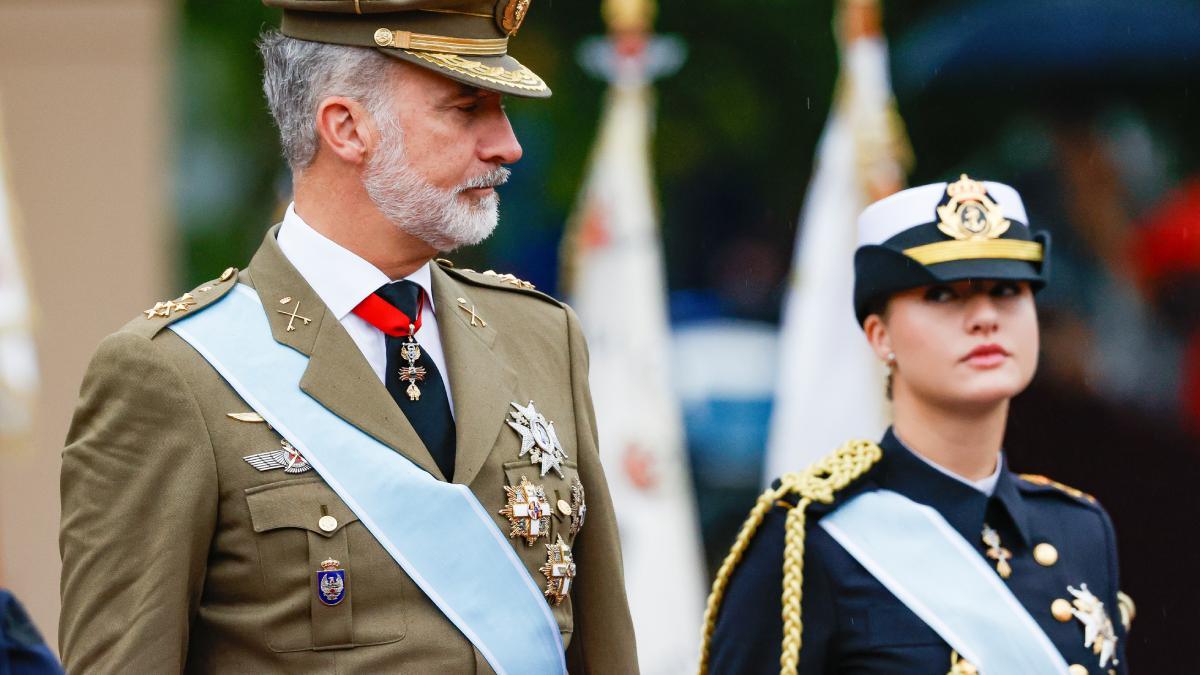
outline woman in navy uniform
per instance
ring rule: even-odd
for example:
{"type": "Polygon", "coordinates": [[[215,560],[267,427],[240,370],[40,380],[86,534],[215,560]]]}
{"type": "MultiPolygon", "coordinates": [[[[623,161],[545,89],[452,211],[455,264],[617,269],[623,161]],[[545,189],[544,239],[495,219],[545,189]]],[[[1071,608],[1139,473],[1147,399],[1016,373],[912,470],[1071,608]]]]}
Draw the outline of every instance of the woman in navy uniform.
{"type": "Polygon", "coordinates": [[[1048,237],[1031,232],[1020,196],[1009,186],[963,177],[957,181],[908,189],[869,206],[860,217],[854,307],[868,342],[889,371],[887,389],[893,403],[893,424],[880,443],[854,441],[805,471],[783,476],[759,499],[718,574],[705,617],[701,673],[893,673],[897,674],[1126,673],[1124,639],[1133,615],[1132,601],[1119,592],[1114,530],[1106,513],[1090,495],[1039,476],[1017,475],[1007,467],[1001,448],[1010,399],[1030,384],[1038,358],[1038,327],[1033,294],[1047,282],[1048,237]]]}

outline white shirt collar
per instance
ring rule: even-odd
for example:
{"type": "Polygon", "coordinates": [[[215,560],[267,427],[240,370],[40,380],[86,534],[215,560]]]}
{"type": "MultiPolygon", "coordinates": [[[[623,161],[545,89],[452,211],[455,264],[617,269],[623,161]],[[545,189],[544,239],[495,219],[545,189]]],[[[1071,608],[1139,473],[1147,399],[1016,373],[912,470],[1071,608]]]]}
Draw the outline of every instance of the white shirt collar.
{"type": "Polygon", "coordinates": [[[927,464],[943,474],[969,486],[989,496],[993,495],[1003,466],[1003,458],[1002,453],[997,458],[996,468],[990,476],[977,480],[968,479],[936,463],[905,445],[910,452],[927,464]]]}
{"type": "MultiPolygon", "coordinates": [[[[287,209],[277,236],[278,243],[282,251],[339,321],[345,318],[362,300],[392,280],[375,266],[314,230],[295,211],[295,204],[291,203],[287,209]]],[[[426,263],[405,278],[419,285],[424,290],[433,310],[433,300],[430,265],[426,263]]]]}

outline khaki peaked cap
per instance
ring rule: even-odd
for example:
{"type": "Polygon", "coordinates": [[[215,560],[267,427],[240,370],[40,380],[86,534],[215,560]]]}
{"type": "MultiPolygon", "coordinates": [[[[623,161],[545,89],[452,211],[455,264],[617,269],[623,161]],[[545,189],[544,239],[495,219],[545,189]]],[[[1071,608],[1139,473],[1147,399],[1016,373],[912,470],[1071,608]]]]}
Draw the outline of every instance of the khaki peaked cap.
{"type": "Polygon", "coordinates": [[[509,95],[539,98],[550,97],[551,91],[541,78],[508,54],[509,43],[525,19],[532,0],[263,0],[265,5],[284,9],[280,32],[292,38],[327,43],[376,48],[385,55],[427,68],[460,82],[509,95]]]}

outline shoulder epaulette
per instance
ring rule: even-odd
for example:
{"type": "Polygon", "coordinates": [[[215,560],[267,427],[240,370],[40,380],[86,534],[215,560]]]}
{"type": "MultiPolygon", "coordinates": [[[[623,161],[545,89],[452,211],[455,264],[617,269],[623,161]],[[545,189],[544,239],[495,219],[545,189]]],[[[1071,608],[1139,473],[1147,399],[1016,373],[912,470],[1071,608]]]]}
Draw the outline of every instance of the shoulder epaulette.
{"type": "Polygon", "coordinates": [[[1045,476],[1036,474],[1019,474],[1019,478],[1028,483],[1036,486],[1053,488],[1074,498],[1088,502],[1095,505],[1098,501],[1091,495],[1080,490],[1053,480],[1045,476]]]}
{"type": "Polygon", "coordinates": [[[877,444],[867,441],[852,441],[800,472],[787,473],[760,496],[717,573],[705,610],[700,665],[701,675],[707,672],[711,641],[721,603],[733,573],[767,513],[778,506],[789,509],[785,526],[784,573],[782,603],[784,621],[781,663],[788,664],[781,670],[794,672],[798,662],[802,629],[800,601],[803,573],[803,555],[806,526],[805,511],[811,503],[832,504],[838,494],[867,473],[882,457],[882,450],[877,444]],[[793,505],[790,500],[794,496],[799,500],[793,505]]]}
{"type": "Polygon", "coordinates": [[[444,271],[458,279],[476,286],[499,289],[509,291],[515,291],[553,303],[557,306],[561,306],[560,302],[552,296],[537,290],[534,285],[511,274],[503,274],[490,270],[479,272],[466,268],[456,268],[452,262],[446,259],[440,258],[434,260],[444,271]]]}
{"type": "Polygon", "coordinates": [[[230,266],[219,277],[204,283],[174,299],[161,301],[142,312],[144,318],[135,320],[129,325],[137,331],[151,337],[178,319],[191,315],[211,305],[228,293],[236,285],[238,270],[230,266]]]}

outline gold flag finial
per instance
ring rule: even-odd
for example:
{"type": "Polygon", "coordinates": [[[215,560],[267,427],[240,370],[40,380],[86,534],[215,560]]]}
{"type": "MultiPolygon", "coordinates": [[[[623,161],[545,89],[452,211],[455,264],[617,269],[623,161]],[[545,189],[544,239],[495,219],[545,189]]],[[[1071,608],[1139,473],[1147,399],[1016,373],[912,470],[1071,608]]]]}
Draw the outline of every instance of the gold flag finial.
{"type": "Polygon", "coordinates": [[[604,0],[602,6],[602,14],[611,33],[645,33],[650,31],[657,8],[654,0],[604,0]]]}
{"type": "Polygon", "coordinates": [[[842,40],[847,44],[862,38],[876,38],[882,36],[882,12],[880,0],[842,0],[839,5],[839,34],[842,40]]]}

